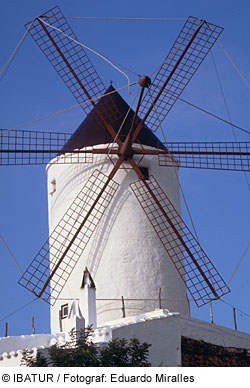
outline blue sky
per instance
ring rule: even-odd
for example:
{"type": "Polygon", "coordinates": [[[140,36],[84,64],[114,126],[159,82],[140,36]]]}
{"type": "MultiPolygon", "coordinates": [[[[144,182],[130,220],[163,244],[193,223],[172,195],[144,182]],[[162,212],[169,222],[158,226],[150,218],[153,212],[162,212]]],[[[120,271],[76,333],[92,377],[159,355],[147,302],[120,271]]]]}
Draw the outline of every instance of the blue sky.
{"type": "MultiPolygon", "coordinates": [[[[224,27],[220,41],[250,84],[250,35],[249,14],[250,6],[248,1],[214,1],[207,2],[195,1],[130,1],[122,2],[110,0],[102,1],[59,0],[55,1],[10,0],[1,6],[0,25],[0,68],[2,68],[25,31],[24,24],[56,5],[60,6],[65,16],[143,17],[185,18],[192,15],[224,27]]],[[[183,169],[180,173],[180,180],[202,246],[227,282],[249,241],[250,193],[243,173],[183,169]]],[[[44,166],[24,167],[0,167],[1,184],[0,197],[0,232],[21,267],[25,269],[48,236],[46,175],[44,166]]],[[[27,37],[0,83],[1,106],[0,111],[0,128],[10,128],[75,104],[74,98],[43,56],[31,38],[27,37]]],[[[69,21],[80,41],[122,64],[137,73],[148,74],[163,60],[182,26],[183,21],[146,22],[73,20],[69,21]]],[[[31,334],[31,316],[35,316],[36,332],[49,332],[49,307],[43,301],[37,301],[5,319],[10,314],[33,299],[33,295],[16,284],[21,274],[0,241],[0,256],[2,269],[0,273],[0,336],[4,336],[4,323],[9,322],[9,335],[31,334]]],[[[233,141],[232,128],[178,101],[164,122],[164,130],[168,141],[233,141]]],[[[250,92],[217,43],[213,52],[231,117],[234,123],[249,130],[250,92]]],[[[209,55],[182,95],[185,99],[227,119],[227,114],[221,93],[211,55],[209,55]]],[[[250,269],[250,249],[236,273],[230,285],[232,292],[222,299],[237,308],[238,328],[243,331],[250,331],[249,277],[250,269]]],[[[21,129],[67,132],[73,132],[85,116],[80,108],[76,108],[25,127],[21,129]]],[[[125,86],[127,79],[94,56],[90,56],[106,85],[112,80],[116,89],[125,86]]],[[[215,323],[233,327],[232,308],[220,301],[213,303],[215,323]]],[[[198,308],[191,304],[192,316],[209,321],[209,307],[198,308]]],[[[238,141],[249,141],[249,135],[236,130],[238,141]]],[[[126,89],[122,94],[129,103],[137,92],[135,87],[129,96],[126,89]]],[[[189,223],[188,217],[183,205],[183,218],[189,223]]],[[[133,73],[127,72],[133,82],[137,80],[133,73]]]]}

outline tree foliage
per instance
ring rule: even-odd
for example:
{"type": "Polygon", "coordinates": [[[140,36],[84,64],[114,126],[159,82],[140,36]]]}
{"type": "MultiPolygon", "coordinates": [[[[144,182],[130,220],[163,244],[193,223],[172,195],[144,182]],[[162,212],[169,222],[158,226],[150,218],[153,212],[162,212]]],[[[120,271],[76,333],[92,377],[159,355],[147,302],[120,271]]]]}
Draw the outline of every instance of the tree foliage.
{"type": "Polygon", "coordinates": [[[38,351],[36,357],[28,350],[24,353],[21,364],[30,367],[113,367],[118,366],[133,367],[148,366],[152,365],[148,361],[148,356],[150,344],[146,343],[141,343],[137,338],[131,338],[129,341],[125,339],[114,339],[107,344],[99,346],[92,341],[92,330],[90,326],[84,330],[76,333],[73,329],[70,333],[70,340],[62,344],[56,343],[44,351],[38,351]]]}

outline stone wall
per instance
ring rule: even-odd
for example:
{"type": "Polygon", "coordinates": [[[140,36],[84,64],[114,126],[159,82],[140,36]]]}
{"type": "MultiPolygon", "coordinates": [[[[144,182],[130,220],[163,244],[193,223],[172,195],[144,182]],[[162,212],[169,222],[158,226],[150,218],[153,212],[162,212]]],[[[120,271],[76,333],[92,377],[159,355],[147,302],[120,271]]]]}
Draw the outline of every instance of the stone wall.
{"type": "Polygon", "coordinates": [[[191,367],[245,367],[250,366],[250,350],[238,348],[230,347],[224,347],[205,342],[205,341],[190,339],[192,338],[182,337],[181,344],[182,366],[191,367]]]}

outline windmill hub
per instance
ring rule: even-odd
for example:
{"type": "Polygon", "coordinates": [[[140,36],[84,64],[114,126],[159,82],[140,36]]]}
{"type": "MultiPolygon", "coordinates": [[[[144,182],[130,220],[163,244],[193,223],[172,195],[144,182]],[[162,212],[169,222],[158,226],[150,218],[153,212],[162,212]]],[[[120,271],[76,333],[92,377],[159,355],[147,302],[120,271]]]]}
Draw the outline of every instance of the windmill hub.
{"type": "Polygon", "coordinates": [[[138,82],[141,87],[146,88],[144,87],[148,88],[151,84],[151,79],[147,76],[142,76],[139,80],[138,82]]]}

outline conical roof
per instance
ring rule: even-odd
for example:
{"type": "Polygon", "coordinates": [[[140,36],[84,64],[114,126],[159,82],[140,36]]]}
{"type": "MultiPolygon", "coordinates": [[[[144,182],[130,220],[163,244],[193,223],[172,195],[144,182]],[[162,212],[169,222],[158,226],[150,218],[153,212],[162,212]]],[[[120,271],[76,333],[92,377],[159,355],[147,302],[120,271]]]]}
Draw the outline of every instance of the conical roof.
{"type": "MultiPolygon", "coordinates": [[[[100,119],[96,109],[94,107],[84,120],[79,126],[70,138],[63,148],[63,150],[70,149],[80,149],[88,146],[92,146],[109,143],[113,141],[111,136],[104,124],[100,119]],[[99,124],[92,124],[97,123],[99,124]]],[[[102,112],[104,112],[108,103],[112,99],[120,113],[120,117],[116,121],[112,122],[112,126],[116,133],[118,132],[125,117],[129,109],[128,104],[123,99],[118,92],[117,93],[111,84],[105,93],[112,93],[100,99],[97,104],[98,109],[102,112]]],[[[166,148],[154,134],[145,124],[143,127],[135,143],[140,143],[147,146],[166,148]]],[[[124,141],[131,127],[134,111],[131,109],[123,126],[119,134],[120,139],[124,141]]],[[[137,124],[141,121],[138,117],[137,124]]]]}

